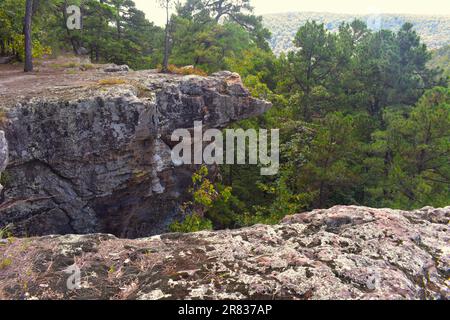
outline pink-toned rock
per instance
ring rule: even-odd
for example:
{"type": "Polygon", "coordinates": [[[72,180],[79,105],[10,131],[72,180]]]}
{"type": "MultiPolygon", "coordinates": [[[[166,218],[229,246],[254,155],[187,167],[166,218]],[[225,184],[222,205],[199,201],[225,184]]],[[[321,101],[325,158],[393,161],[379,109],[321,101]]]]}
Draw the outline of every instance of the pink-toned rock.
{"type": "Polygon", "coordinates": [[[328,210],[319,210],[288,217],[279,225],[273,226],[260,225],[235,231],[202,232],[191,234],[169,234],[138,240],[122,240],[108,235],[56,236],[17,240],[0,243],[0,261],[9,261],[0,265],[0,299],[89,299],[93,298],[114,299],[316,299],[448,299],[450,295],[449,285],[450,265],[450,207],[439,209],[430,208],[409,212],[387,209],[337,206],[328,210]],[[74,264],[81,270],[80,289],[70,291],[66,285],[69,275],[64,271],[74,264]]]}

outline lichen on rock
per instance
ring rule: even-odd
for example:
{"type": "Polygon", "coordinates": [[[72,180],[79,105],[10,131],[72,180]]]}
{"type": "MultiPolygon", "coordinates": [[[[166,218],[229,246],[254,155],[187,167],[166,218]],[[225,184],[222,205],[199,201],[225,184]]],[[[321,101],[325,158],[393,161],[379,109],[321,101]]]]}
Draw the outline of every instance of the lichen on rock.
{"type": "Polygon", "coordinates": [[[16,240],[0,247],[0,257],[13,257],[12,265],[0,270],[0,298],[9,299],[32,297],[39,299],[449,299],[450,252],[448,246],[450,239],[450,207],[439,209],[427,208],[411,212],[386,209],[338,206],[327,210],[318,210],[286,218],[283,223],[273,226],[258,225],[244,229],[186,234],[168,234],[135,240],[121,239],[108,235],[56,236],[16,240]],[[65,286],[69,276],[64,270],[71,265],[80,266],[82,287],[77,290],[70,290],[65,286]]]}

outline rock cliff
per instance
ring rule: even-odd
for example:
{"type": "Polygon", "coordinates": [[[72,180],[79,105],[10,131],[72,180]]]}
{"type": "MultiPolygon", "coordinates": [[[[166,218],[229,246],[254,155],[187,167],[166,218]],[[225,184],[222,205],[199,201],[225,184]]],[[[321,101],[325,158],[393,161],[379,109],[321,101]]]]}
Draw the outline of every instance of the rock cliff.
{"type": "Polygon", "coordinates": [[[261,114],[271,107],[269,103],[253,98],[243,86],[238,75],[227,72],[216,73],[209,77],[164,75],[151,71],[114,73],[114,77],[101,70],[67,75],[48,76],[44,73],[19,79],[11,86],[12,76],[0,83],[0,172],[4,171],[1,180],[3,187],[0,200],[0,228],[9,225],[16,236],[67,234],[109,233],[124,238],[135,238],[162,233],[177,214],[178,206],[189,184],[193,168],[186,166],[175,167],[170,158],[171,146],[170,136],[175,129],[192,128],[195,121],[203,121],[205,127],[222,127],[234,121],[261,114]]]}
{"type": "Polygon", "coordinates": [[[246,299],[448,299],[450,295],[449,281],[450,271],[450,207],[442,209],[426,208],[412,212],[360,207],[335,207],[328,210],[318,210],[286,218],[280,225],[270,226],[259,225],[241,230],[185,234],[169,234],[136,240],[118,239],[112,235],[50,236],[40,238],[3,240],[0,247],[0,299],[246,299]],[[78,267],[79,282],[74,281],[78,267]],[[68,282],[73,286],[71,291],[67,286],[68,282]]]}

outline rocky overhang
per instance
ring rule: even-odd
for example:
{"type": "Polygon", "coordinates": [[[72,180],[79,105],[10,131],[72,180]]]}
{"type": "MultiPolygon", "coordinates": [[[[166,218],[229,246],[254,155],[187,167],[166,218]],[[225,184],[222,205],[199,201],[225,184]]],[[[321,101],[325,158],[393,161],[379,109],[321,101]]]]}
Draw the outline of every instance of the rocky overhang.
{"type": "Polygon", "coordinates": [[[271,107],[271,103],[254,98],[243,85],[239,75],[227,71],[216,73],[208,77],[171,75],[150,71],[107,73],[101,69],[72,75],[52,72],[26,76],[8,77],[0,80],[0,174],[3,170],[1,182],[4,186],[0,196],[0,228],[8,226],[16,236],[37,236],[53,234],[74,234],[109,233],[124,238],[138,238],[166,232],[168,226],[179,214],[179,208],[191,183],[191,176],[196,167],[188,165],[179,166],[172,163],[171,150],[174,144],[170,138],[175,129],[193,129],[195,121],[202,121],[205,128],[222,128],[233,122],[262,114],[271,107]]]}

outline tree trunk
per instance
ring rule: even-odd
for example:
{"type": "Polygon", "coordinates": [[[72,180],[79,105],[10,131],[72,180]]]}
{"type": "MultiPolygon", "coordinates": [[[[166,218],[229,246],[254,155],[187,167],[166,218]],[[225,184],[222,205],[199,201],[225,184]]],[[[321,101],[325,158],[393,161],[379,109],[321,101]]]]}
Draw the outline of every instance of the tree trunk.
{"type": "Polygon", "coordinates": [[[311,106],[311,102],[310,98],[311,94],[311,84],[313,68],[314,61],[313,63],[312,53],[310,53],[308,59],[309,62],[306,74],[306,87],[305,94],[304,115],[304,119],[307,123],[311,121],[311,109],[310,111],[311,106]]]}
{"type": "Polygon", "coordinates": [[[95,61],[98,63],[100,60],[100,56],[99,47],[97,43],[95,46],[95,61]]]}
{"type": "MultiPolygon", "coordinates": [[[[73,49],[75,55],[79,55],[79,50],[78,45],[73,36],[72,36],[70,31],[66,24],[65,23],[65,28],[73,49]]],[[[67,0],[65,0],[63,7],[63,17],[64,21],[66,21],[68,20],[67,11],[66,12],[68,5],[67,0]]]]}
{"type": "Polygon", "coordinates": [[[323,209],[324,208],[325,196],[324,191],[325,193],[325,182],[323,181],[320,182],[319,193],[319,200],[318,207],[319,209],[323,209]]]}
{"type": "MultiPolygon", "coordinates": [[[[16,56],[15,48],[13,44],[13,40],[10,38],[9,37],[8,42],[7,54],[11,53],[14,56],[16,56]],[[12,50],[9,50],[10,49],[12,50]]],[[[20,59],[17,61],[21,61],[20,59]]]]}
{"type": "Polygon", "coordinates": [[[303,115],[304,119],[303,120],[307,122],[311,122],[312,118],[312,116],[310,108],[310,91],[309,86],[306,92],[305,91],[304,106],[303,115]]]}
{"type": "Polygon", "coordinates": [[[169,60],[170,32],[169,28],[170,24],[169,9],[169,4],[167,0],[166,11],[166,22],[165,39],[164,56],[162,70],[163,73],[168,73],[169,69],[168,67],[169,65],[169,60]]]}
{"type": "Polygon", "coordinates": [[[118,5],[116,5],[116,9],[117,19],[116,17],[117,36],[120,41],[121,38],[121,28],[120,11],[120,6],[118,5]]]}
{"type": "Polygon", "coordinates": [[[94,61],[94,48],[92,44],[90,44],[90,53],[89,51],[90,56],[90,60],[93,61],[94,61]]]}
{"type": "Polygon", "coordinates": [[[6,56],[6,46],[4,40],[0,40],[0,56],[6,56]]]}
{"type": "Polygon", "coordinates": [[[26,8],[24,25],[25,47],[25,64],[24,71],[27,72],[32,72],[33,70],[32,51],[32,32],[31,28],[32,26],[33,4],[33,0],[26,0],[26,8]]]}

